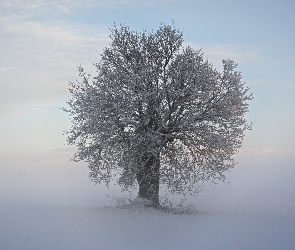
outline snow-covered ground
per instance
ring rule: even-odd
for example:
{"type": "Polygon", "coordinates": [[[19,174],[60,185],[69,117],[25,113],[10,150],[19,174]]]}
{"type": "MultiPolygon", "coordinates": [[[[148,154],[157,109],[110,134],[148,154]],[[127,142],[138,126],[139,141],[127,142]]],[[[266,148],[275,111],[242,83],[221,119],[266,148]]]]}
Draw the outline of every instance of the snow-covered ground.
{"type": "Polygon", "coordinates": [[[268,168],[268,174],[271,170],[272,179],[266,178],[267,173],[262,168],[253,175],[254,168],[238,168],[229,175],[230,184],[221,184],[210,186],[196,197],[189,200],[196,207],[190,214],[175,214],[141,208],[125,209],[109,205],[109,199],[104,195],[108,193],[121,196],[118,189],[113,188],[109,190],[100,186],[96,186],[88,182],[86,170],[81,172],[58,172],[54,175],[49,175],[49,171],[32,177],[32,173],[21,172],[16,175],[9,175],[9,171],[1,172],[0,183],[0,250],[17,250],[50,249],[54,250],[130,249],[278,249],[295,249],[295,202],[293,184],[294,171],[283,169],[279,170],[268,168]]]}
{"type": "Polygon", "coordinates": [[[1,205],[0,249],[48,249],[61,250],[68,249],[72,250],[89,249],[295,249],[295,213],[288,211],[265,212],[261,211],[206,211],[202,210],[195,214],[185,215],[177,215],[158,212],[151,209],[141,210],[133,210],[92,206],[71,206],[34,204],[23,202],[8,202],[1,205]]]}

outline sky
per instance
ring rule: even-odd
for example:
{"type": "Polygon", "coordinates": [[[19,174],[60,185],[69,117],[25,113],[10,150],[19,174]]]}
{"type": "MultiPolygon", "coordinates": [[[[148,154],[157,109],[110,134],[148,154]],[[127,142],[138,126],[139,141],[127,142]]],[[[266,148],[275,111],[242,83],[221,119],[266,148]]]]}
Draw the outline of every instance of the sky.
{"type": "MultiPolygon", "coordinates": [[[[229,181],[245,193],[250,185],[254,189],[274,192],[278,189],[292,195],[290,191],[295,187],[292,180],[295,176],[295,117],[294,113],[295,101],[295,82],[294,78],[295,56],[295,35],[294,31],[295,15],[295,2],[291,0],[274,1],[274,0],[248,1],[222,0],[85,0],[1,0],[0,5],[0,121],[0,179],[12,193],[18,192],[10,187],[21,185],[19,181],[22,177],[24,187],[33,182],[38,186],[53,187],[57,178],[63,184],[63,178],[70,176],[78,182],[88,182],[86,165],[82,162],[73,163],[69,160],[76,148],[65,145],[66,138],[62,133],[71,127],[69,116],[59,108],[65,107],[68,96],[68,82],[78,79],[77,67],[81,64],[88,73],[95,75],[94,63],[99,62],[102,51],[110,43],[109,28],[116,24],[124,24],[137,31],[145,30],[149,31],[156,30],[162,22],[169,24],[174,20],[176,27],[183,31],[184,44],[203,50],[205,58],[212,62],[217,69],[221,69],[221,59],[232,59],[239,64],[237,69],[243,74],[243,79],[251,89],[255,99],[250,104],[250,111],[247,115],[247,120],[253,123],[253,129],[247,132],[240,153],[234,158],[239,162],[229,175],[229,181]]],[[[227,192],[233,187],[229,185],[226,190],[221,188],[217,190],[227,192]]]]}

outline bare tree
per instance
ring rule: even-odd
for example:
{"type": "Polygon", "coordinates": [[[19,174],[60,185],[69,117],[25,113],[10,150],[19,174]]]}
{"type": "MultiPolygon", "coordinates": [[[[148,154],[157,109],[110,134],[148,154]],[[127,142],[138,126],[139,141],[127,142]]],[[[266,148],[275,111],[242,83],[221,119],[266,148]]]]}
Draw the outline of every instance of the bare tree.
{"type": "Polygon", "coordinates": [[[244,131],[251,128],[244,117],[248,110],[248,101],[253,98],[242,80],[240,72],[234,71],[237,65],[231,60],[223,60],[223,72],[218,72],[208,61],[203,59],[202,51],[182,46],[183,34],[173,26],[162,24],[154,34],[146,32],[138,33],[123,25],[112,27],[110,36],[111,40],[110,46],[104,49],[100,63],[95,64],[98,73],[92,80],[82,67],[77,68],[82,81],[70,82],[69,89],[71,96],[67,102],[71,109],[63,109],[71,114],[72,128],[67,132],[69,144],[75,144],[79,148],[73,160],[85,160],[89,165],[91,179],[98,183],[104,182],[107,186],[115,174],[119,174],[118,183],[125,189],[139,185],[138,196],[149,201],[151,206],[157,207],[159,203],[159,185],[165,185],[171,193],[194,194],[202,183],[209,180],[224,180],[224,173],[235,165],[232,156],[238,152],[244,136],[244,131]]]}

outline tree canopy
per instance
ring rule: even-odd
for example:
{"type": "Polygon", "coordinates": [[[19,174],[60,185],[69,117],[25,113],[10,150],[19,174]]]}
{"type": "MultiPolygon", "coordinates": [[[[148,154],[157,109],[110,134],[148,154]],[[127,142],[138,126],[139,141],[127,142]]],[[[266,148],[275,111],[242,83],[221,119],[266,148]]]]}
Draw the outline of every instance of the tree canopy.
{"type": "Polygon", "coordinates": [[[100,62],[95,65],[97,72],[93,80],[80,65],[78,69],[81,80],[69,84],[70,97],[67,102],[70,108],[64,110],[70,113],[73,126],[67,131],[68,143],[77,145],[78,149],[73,160],[85,160],[88,164],[91,179],[96,182],[108,184],[115,174],[120,175],[118,182],[124,190],[139,185],[139,196],[151,200],[154,204],[158,204],[159,185],[165,185],[171,193],[195,194],[204,181],[226,178],[224,173],[235,165],[233,157],[241,146],[245,131],[252,126],[246,122],[245,115],[248,111],[248,101],[253,98],[242,79],[241,73],[235,70],[238,64],[231,60],[223,60],[223,72],[218,72],[208,60],[204,60],[202,51],[183,45],[183,34],[172,25],[161,24],[158,30],[152,33],[132,31],[128,26],[123,25],[111,27],[111,44],[103,50],[100,62]]]}

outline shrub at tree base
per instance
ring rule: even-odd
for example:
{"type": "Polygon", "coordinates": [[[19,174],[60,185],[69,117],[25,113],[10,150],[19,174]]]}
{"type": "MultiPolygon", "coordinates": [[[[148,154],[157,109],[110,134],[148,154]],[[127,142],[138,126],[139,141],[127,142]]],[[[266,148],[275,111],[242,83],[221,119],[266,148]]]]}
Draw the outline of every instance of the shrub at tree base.
{"type": "Polygon", "coordinates": [[[182,47],[183,36],[180,31],[169,25],[162,24],[154,34],[146,32],[138,33],[123,25],[112,27],[110,36],[111,40],[110,46],[104,49],[100,63],[95,64],[98,73],[92,80],[82,67],[78,68],[81,81],[71,82],[69,88],[71,96],[67,102],[70,108],[63,108],[71,115],[72,127],[67,133],[68,144],[75,144],[78,150],[73,159],[87,161],[91,179],[97,183],[104,182],[107,186],[115,173],[120,175],[118,182],[124,190],[139,186],[138,197],[151,201],[152,206],[159,207],[159,186],[164,185],[171,193],[186,194],[195,194],[205,181],[224,180],[224,173],[235,165],[233,157],[241,146],[245,131],[252,126],[243,118],[248,111],[248,101],[253,99],[244,83],[240,72],[234,71],[237,65],[231,60],[223,60],[223,72],[218,72],[208,61],[203,59],[203,53],[190,47],[182,47]]]}

